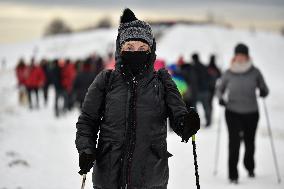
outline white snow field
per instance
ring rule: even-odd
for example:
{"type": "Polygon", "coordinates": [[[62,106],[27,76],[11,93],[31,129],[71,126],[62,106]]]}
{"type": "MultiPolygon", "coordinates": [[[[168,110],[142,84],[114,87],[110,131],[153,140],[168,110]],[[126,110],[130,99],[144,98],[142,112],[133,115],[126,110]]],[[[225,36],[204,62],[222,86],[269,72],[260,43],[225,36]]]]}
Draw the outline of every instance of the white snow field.
{"type": "MultiPolygon", "coordinates": [[[[75,110],[56,120],[53,111],[53,90],[51,90],[50,101],[46,108],[41,104],[41,109],[30,111],[27,107],[19,106],[17,93],[16,80],[13,69],[19,56],[28,57],[34,53],[36,45],[38,49],[37,57],[53,57],[60,56],[58,50],[64,48],[63,56],[82,57],[94,50],[103,53],[115,39],[116,31],[111,30],[84,33],[47,39],[42,39],[29,43],[8,46],[0,45],[0,58],[5,56],[7,61],[7,67],[0,69],[0,189],[73,189],[80,188],[81,178],[78,173],[78,155],[74,143],[76,130],[75,125],[79,112],[75,110]]],[[[213,52],[218,55],[219,65],[224,68],[228,66],[235,44],[240,41],[247,43],[251,50],[251,54],[256,65],[262,70],[271,92],[267,99],[267,103],[273,130],[280,171],[284,174],[284,129],[283,125],[284,101],[284,87],[283,83],[284,37],[274,33],[241,31],[211,26],[188,26],[181,25],[170,28],[158,43],[157,55],[166,59],[169,64],[178,58],[182,53],[188,58],[192,52],[199,51],[203,61],[207,61],[208,55],[213,52]]],[[[215,102],[214,118],[212,127],[208,129],[202,128],[197,135],[197,149],[201,189],[226,189],[230,188],[251,189],[284,189],[284,184],[277,184],[277,182],[262,103],[260,102],[260,113],[261,117],[257,134],[256,149],[256,179],[249,179],[242,163],[243,147],[240,157],[239,167],[240,175],[239,185],[230,185],[227,178],[227,131],[223,116],[223,109],[219,108],[215,102]],[[218,167],[218,174],[213,176],[218,123],[221,123],[220,153],[218,167]]],[[[192,148],[191,143],[181,143],[179,137],[169,132],[168,141],[168,149],[174,156],[169,159],[170,170],[169,189],[196,189],[195,182],[192,148]]],[[[88,174],[86,188],[92,188],[90,173],[88,174]]],[[[200,114],[203,120],[203,113],[200,108],[200,114]]]]}
{"type": "Polygon", "coordinates": [[[32,56],[39,60],[42,58],[47,58],[51,59],[56,58],[69,58],[73,59],[80,58],[84,58],[91,54],[95,52],[99,54],[104,55],[113,50],[117,33],[117,29],[99,29],[94,31],[89,31],[71,34],[59,35],[40,39],[36,39],[30,42],[25,42],[18,44],[12,44],[6,45],[0,44],[0,61],[5,59],[7,63],[7,67],[11,68],[15,66],[19,58],[23,58],[28,62],[32,56]]]}

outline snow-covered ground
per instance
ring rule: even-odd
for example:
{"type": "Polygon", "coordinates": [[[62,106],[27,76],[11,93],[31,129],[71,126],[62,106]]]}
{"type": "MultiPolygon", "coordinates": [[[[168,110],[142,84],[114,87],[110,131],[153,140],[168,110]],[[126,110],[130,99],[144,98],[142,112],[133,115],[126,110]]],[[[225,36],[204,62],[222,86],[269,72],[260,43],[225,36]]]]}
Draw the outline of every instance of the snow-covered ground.
{"type": "MultiPolygon", "coordinates": [[[[50,102],[47,107],[32,111],[18,105],[17,98],[16,80],[12,68],[15,64],[16,56],[20,55],[22,50],[24,56],[30,56],[33,50],[35,42],[7,47],[1,46],[0,56],[7,52],[7,68],[0,71],[0,189],[75,189],[80,187],[81,178],[78,173],[78,157],[74,142],[75,138],[75,124],[79,113],[75,110],[56,120],[53,111],[53,91],[51,90],[50,102]]],[[[158,44],[158,56],[165,58],[169,63],[175,60],[179,55],[183,54],[188,58],[193,51],[201,52],[202,60],[206,61],[209,54],[214,51],[218,56],[220,65],[226,68],[232,55],[232,50],[235,44],[240,41],[248,43],[251,48],[251,54],[255,63],[262,71],[271,90],[271,94],[267,100],[275,141],[280,170],[283,174],[284,168],[284,129],[282,125],[284,109],[284,87],[281,83],[284,79],[283,71],[284,67],[282,63],[284,59],[284,38],[277,34],[261,32],[251,33],[247,31],[232,30],[210,26],[202,26],[190,27],[181,25],[169,29],[158,44]]],[[[262,105],[260,100],[260,107],[261,117],[257,136],[256,171],[257,177],[253,179],[248,179],[241,160],[239,165],[240,175],[240,184],[237,186],[229,184],[227,178],[227,133],[222,110],[216,105],[212,127],[208,129],[202,128],[197,137],[197,145],[199,169],[201,188],[222,189],[232,188],[255,189],[284,189],[284,184],[277,184],[267,129],[262,105]],[[221,123],[220,154],[217,176],[213,176],[215,151],[218,123],[221,123]]],[[[176,135],[169,133],[168,142],[168,149],[174,156],[169,159],[170,171],[169,189],[178,189],[195,188],[195,182],[192,149],[191,143],[183,144],[176,135]]],[[[92,51],[84,48],[91,48],[90,44],[96,44],[95,49],[106,50],[115,36],[115,31],[111,30],[99,34],[91,33],[76,35],[74,44],[81,44],[80,49],[70,43],[64,47],[72,50],[66,51],[66,55],[76,53],[79,57],[92,51]],[[100,39],[101,43],[95,42],[91,42],[96,39],[100,39]]],[[[46,41],[64,41],[65,35],[54,39],[38,40],[35,46],[40,47],[38,55],[47,51],[41,49],[58,48],[63,45],[59,42],[49,46],[46,41]]],[[[92,188],[90,173],[87,178],[86,188],[92,188]]],[[[239,159],[242,160],[242,153],[239,159]]]]}

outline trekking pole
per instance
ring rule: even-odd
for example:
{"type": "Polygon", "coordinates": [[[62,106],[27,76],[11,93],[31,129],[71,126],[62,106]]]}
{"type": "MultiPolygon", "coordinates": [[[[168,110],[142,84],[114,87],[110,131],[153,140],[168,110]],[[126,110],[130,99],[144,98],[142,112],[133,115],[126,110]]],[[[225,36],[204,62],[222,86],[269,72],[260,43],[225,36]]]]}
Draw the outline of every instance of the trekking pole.
{"type": "Polygon", "coordinates": [[[274,144],[272,132],[270,121],[269,117],[266,103],[264,99],[263,100],[263,104],[265,112],[267,122],[268,132],[270,139],[271,146],[272,150],[273,157],[274,159],[274,163],[276,171],[277,178],[279,185],[281,182],[280,172],[279,170],[277,158],[274,144]]]}
{"type": "Polygon", "coordinates": [[[83,174],[82,177],[82,182],[81,189],[84,189],[86,180],[86,174],[83,174]]]}
{"type": "Polygon", "coordinates": [[[215,161],[214,166],[213,175],[216,176],[218,172],[218,164],[219,160],[220,146],[221,129],[222,120],[221,119],[222,114],[221,110],[223,109],[220,108],[219,118],[218,122],[217,135],[216,146],[215,157],[215,161]]]}
{"type": "Polygon", "coordinates": [[[193,135],[192,138],[193,151],[194,161],[195,171],[196,183],[197,189],[200,189],[199,178],[198,167],[197,160],[196,145],[195,139],[195,135],[193,135]]]}

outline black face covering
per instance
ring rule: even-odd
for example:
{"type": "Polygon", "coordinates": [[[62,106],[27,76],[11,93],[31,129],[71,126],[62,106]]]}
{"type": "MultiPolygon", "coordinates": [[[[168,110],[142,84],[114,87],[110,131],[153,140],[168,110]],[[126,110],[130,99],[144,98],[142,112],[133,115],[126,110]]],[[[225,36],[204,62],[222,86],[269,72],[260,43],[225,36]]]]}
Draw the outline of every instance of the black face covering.
{"type": "Polygon", "coordinates": [[[149,63],[150,51],[122,51],[121,56],[122,60],[122,64],[128,68],[131,73],[135,76],[143,72],[148,69],[149,63]]]}

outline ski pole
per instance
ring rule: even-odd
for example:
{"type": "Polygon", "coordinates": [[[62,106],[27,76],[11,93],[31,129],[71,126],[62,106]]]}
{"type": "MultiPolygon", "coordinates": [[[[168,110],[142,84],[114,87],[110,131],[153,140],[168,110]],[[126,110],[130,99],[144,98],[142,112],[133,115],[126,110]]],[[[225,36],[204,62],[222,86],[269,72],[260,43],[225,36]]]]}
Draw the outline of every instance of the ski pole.
{"type": "Polygon", "coordinates": [[[82,177],[82,182],[81,189],[84,189],[86,180],[86,174],[83,174],[82,177]]]}
{"type": "Polygon", "coordinates": [[[267,122],[268,132],[270,139],[271,146],[272,150],[273,157],[274,159],[274,163],[276,171],[277,178],[279,185],[281,182],[280,173],[279,169],[278,164],[276,153],[273,139],[272,131],[269,117],[266,103],[264,99],[263,100],[263,104],[265,112],[267,122]]]}
{"type": "Polygon", "coordinates": [[[222,115],[222,111],[221,111],[222,109],[220,108],[219,118],[218,122],[217,137],[216,144],[215,159],[213,175],[215,175],[216,176],[218,172],[218,164],[219,160],[220,146],[221,129],[222,121],[221,117],[222,115]]]}
{"type": "Polygon", "coordinates": [[[195,171],[196,183],[197,189],[200,189],[199,179],[198,166],[197,159],[196,146],[196,142],[195,135],[193,135],[192,138],[193,151],[194,161],[195,171]]]}

